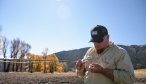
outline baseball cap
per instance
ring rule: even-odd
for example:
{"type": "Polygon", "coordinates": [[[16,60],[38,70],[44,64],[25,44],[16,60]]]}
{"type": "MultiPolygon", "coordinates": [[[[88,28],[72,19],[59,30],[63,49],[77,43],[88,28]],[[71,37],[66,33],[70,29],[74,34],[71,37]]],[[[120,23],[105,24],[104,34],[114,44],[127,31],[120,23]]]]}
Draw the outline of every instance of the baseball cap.
{"type": "Polygon", "coordinates": [[[98,25],[94,27],[91,31],[91,38],[90,42],[95,42],[99,43],[102,42],[105,35],[108,35],[108,31],[107,28],[101,25],[98,25]]]}

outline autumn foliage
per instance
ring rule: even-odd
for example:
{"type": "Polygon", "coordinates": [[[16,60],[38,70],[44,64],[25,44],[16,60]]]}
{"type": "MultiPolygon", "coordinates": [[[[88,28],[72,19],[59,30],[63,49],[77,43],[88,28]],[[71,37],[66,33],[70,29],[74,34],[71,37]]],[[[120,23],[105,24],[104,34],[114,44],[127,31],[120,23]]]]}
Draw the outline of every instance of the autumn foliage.
{"type": "Polygon", "coordinates": [[[45,55],[40,55],[30,54],[28,55],[29,65],[29,71],[32,72],[42,72],[46,73],[49,72],[47,73],[60,72],[64,72],[64,67],[63,63],[59,62],[59,61],[56,55],[55,54],[45,55]]]}

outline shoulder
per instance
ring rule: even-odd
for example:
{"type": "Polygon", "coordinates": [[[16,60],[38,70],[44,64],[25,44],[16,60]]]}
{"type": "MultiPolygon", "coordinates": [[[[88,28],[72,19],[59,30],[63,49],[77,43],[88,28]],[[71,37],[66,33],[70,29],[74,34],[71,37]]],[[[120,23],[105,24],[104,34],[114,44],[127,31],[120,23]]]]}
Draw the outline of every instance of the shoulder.
{"type": "Polygon", "coordinates": [[[117,61],[122,60],[120,59],[124,60],[124,59],[128,60],[130,58],[128,52],[126,51],[127,50],[117,45],[114,45],[115,50],[114,48],[115,51],[114,54],[115,52],[115,57],[117,61]]]}
{"type": "Polygon", "coordinates": [[[118,45],[113,44],[113,50],[120,54],[128,54],[126,50],[118,45]]]}
{"type": "Polygon", "coordinates": [[[92,47],[88,49],[84,57],[84,59],[92,59],[93,54],[97,51],[94,49],[96,48],[92,47]]]}
{"type": "Polygon", "coordinates": [[[93,47],[92,47],[88,49],[86,53],[87,54],[91,54],[96,52],[96,49],[93,47]]]}

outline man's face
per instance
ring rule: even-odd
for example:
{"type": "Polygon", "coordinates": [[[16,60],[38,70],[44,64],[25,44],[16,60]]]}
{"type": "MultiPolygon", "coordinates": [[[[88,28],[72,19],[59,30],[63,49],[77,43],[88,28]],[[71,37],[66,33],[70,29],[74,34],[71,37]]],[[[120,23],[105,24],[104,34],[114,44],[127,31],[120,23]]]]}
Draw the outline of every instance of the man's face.
{"type": "Polygon", "coordinates": [[[108,36],[105,36],[103,39],[103,41],[99,43],[95,42],[94,41],[94,46],[97,51],[100,50],[104,49],[107,45],[108,43],[108,36]]]}
{"type": "Polygon", "coordinates": [[[99,43],[95,42],[94,41],[94,46],[96,49],[97,50],[103,49],[104,48],[104,44],[103,41],[99,43]]]}

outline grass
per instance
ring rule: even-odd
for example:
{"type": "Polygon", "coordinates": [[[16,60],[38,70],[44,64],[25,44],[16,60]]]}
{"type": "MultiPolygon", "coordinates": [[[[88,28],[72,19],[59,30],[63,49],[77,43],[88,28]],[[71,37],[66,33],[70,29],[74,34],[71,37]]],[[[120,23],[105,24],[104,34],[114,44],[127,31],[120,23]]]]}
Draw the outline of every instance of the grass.
{"type": "Polygon", "coordinates": [[[146,69],[136,69],[138,70],[134,70],[134,71],[136,78],[146,78],[146,69]]]}
{"type": "MultiPolygon", "coordinates": [[[[59,73],[55,72],[54,74],[49,73],[45,73],[45,74],[40,72],[36,72],[32,73],[25,72],[21,73],[23,72],[10,72],[8,73],[0,72],[0,84],[81,84],[82,82],[81,80],[77,78],[77,76],[75,72],[59,73]]],[[[146,84],[146,69],[138,69],[134,71],[136,78],[137,78],[135,83],[133,84],[146,84]]]]}
{"type": "Polygon", "coordinates": [[[65,84],[63,83],[72,84],[81,84],[79,83],[83,81],[79,80],[74,72],[60,73],[55,72],[54,74],[48,73],[44,73],[46,74],[39,72],[31,73],[25,72],[21,73],[23,72],[10,72],[8,73],[0,72],[0,84],[65,84]]]}

